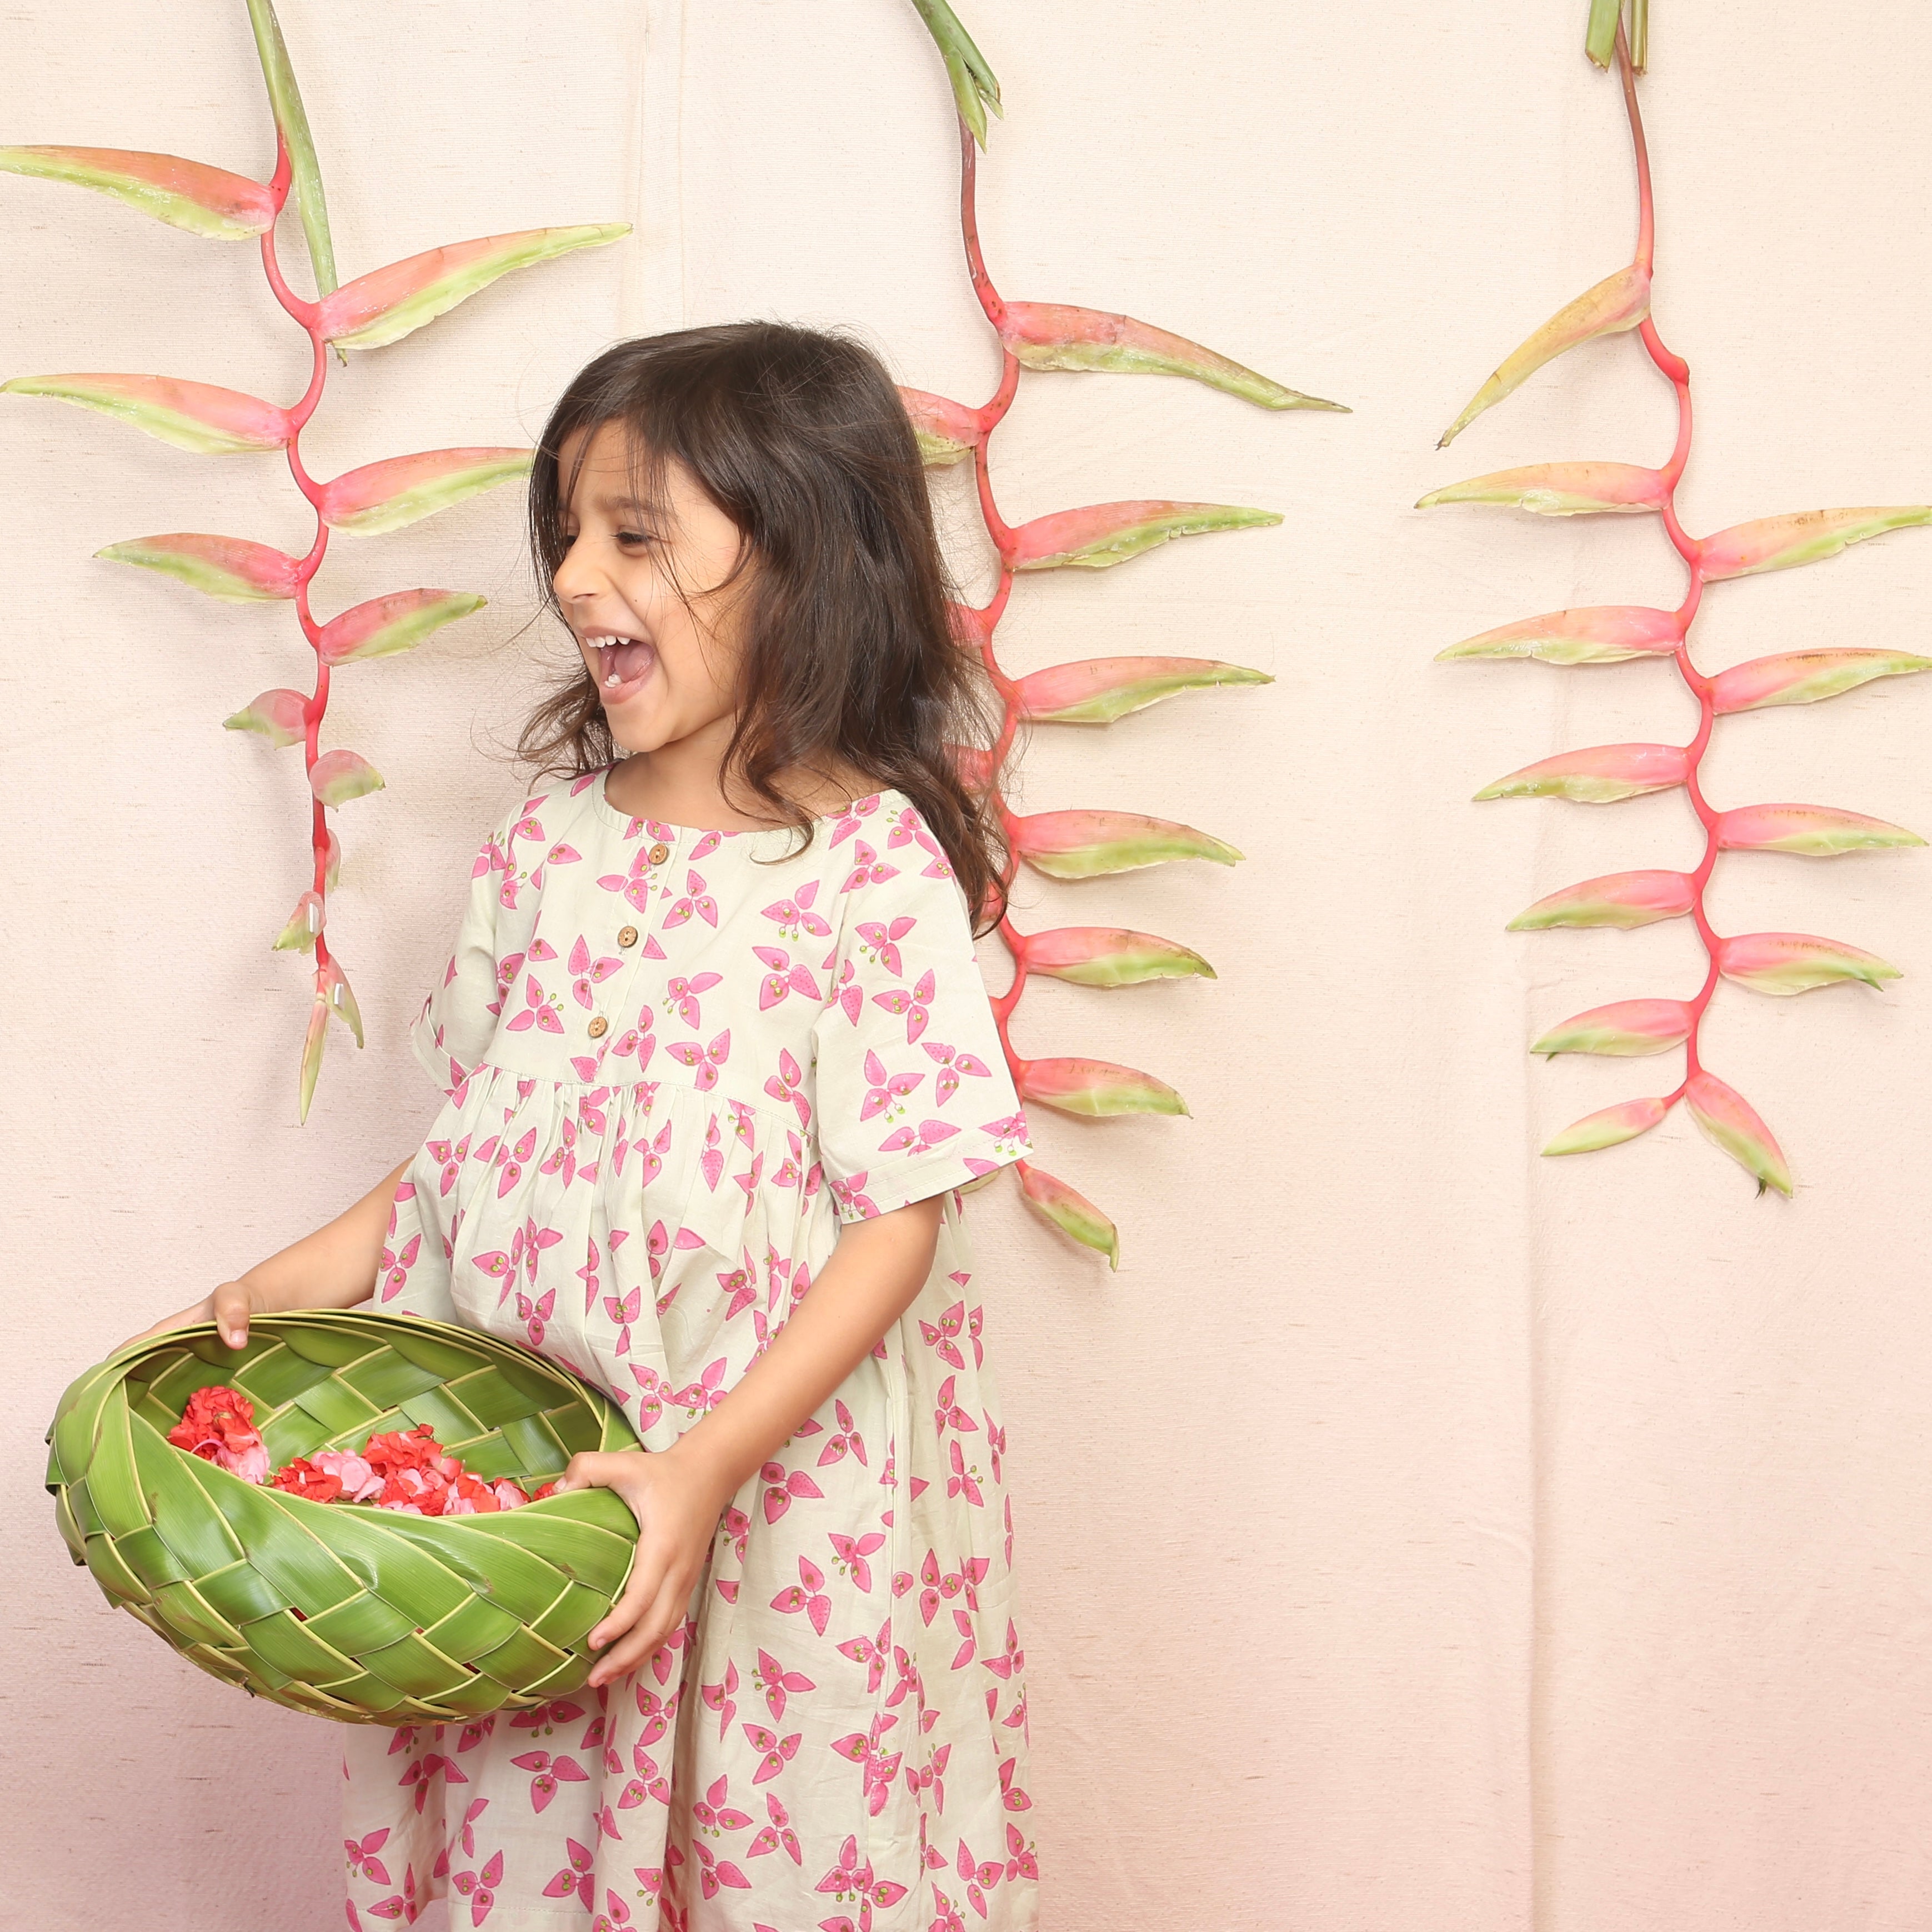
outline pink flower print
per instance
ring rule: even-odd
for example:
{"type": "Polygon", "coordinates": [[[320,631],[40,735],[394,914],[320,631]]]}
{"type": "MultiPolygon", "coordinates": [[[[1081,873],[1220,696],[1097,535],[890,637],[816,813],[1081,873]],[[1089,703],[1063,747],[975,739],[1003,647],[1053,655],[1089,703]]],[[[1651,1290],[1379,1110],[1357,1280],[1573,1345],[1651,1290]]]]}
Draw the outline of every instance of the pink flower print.
{"type": "Polygon", "coordinates": [[[855,865],[840,889],[842,892],[848,892],[869,884],[880,884],[898,874],[898,868],[881,862],[875,849],[863,839],[855,839],[852,851],[855,865]]]}
{"type": "Polygon", "coordinates": [[[808,1100],[802,1090],[803,1076],[800,1064],[788,1049],[779,1049],[779,1072],[767,1078],[764,1084],[764,1092],[782,1105],[790,1104],[798,1113],[801,1128],[809,1128],[812,1109],[808,1100]]]}
{"type": "Polygon", "coordinates": [[[636,911],[648,912],[650,889],[647,848],[641,848],[634,854],[626,874],[602,874],[596,882],[602,890],[619,893],[636,911]]]}
{"type": "Polygon", "coordinates": [[[538,1172],[546,1175],[562,1174],[564,1186],[568,1186],[576,1174],[575,1147],[578,1133],[574,1120],[567,1112],[561,1118],[559,1142],[539,1166],[538,1172]]]}
{"type": "Polygon", "coordinates": [[[721,1386],[727,1365],[727,1358],[719,1358],[706,1366],[698,1380],[669,1396],[670,1405],[682,1408],[691,1420],[710,1411],[724,1400],[727,1391],[721,1386]]]}
{"type": "MultiPolygon", "coordinates": [[[[640,1432],[654,1425],[663,1412],[663,1397],[669,1392],[654,1369],[633,1364],[627,1366],[640,1388],[634,1399],[638,1405],[638,1421],[640,1432]]],[[[628,1330],[624,1330],[621,1340],[623,1346],[628,1346],[628,1330]]]]}
{"type": "Polygon", "coordinates": [[[991,1412],[984,1412],[986,1425],[987,1443],[994,1481],[998,1482],[1002,1479],[1002,1460],[1006,1445],[1004,1427],[996,1422],[991,1412]]]}
{"type": "MultiPolygon", "coordinates": [[[[694,914],[715,928],[718,921],[716,899],[704,890],[706,880],[694,868],[687,870],[686,892],[675,900],[660,924],[665,930],[686,922],[694,914]]],[[[693,848],[692,858],[700,856],[700,848],[693,848]]]]}
{"type": "Polygon", "coordinates": [[[772,1600],[770,1607],[787,1615],[804,1611],[816,1635],[823,1636],[829,1622],[832,1602],[825,1591],[824,1573],[807,1558],[799,1558],[801,1583],[782,1588],[772,1600]]]}
{"type": "MultiPolygon", "coordinates": [[[[856,962],[850,956],[843,962],[838,980],[828,996],[828,1006],[836,1006],[844,1012],[848,1019],[856,1027],[862,1011],[863,989],[856,980],[856,962]]],[[[836,954],[824,962],[828,970],[836,960],[836,954]]]]}
{"type": "Polygon", "coordinates": [[[587,1251],[585,1266],[574,1271],[578,1278],[584,1282],[584,1312],[587,1314],[595,1304],[599,1289],[600,1250],[593,1234],[587,1238],[587,1251]]]}
{"type": "Polygon", "coordinates": [[[928,1932],[968,1932],[968,1928],[955,1901],[935,1883],[932,1886],[935,1915],[930,1924],[928,1932]]]}
{"type": "Polygon", "coordinates": [[[751,1168],[746,1172],[736,1174],[732,1177],[745,1193],[746,1209],[748,1214],[755,1204],[757,1192],[763,1173],[764,1156],[762,1151],[754,1154],[751,1168]]]}
{"type": "Polygon", "coordinates": [[[826,1466],[842,1460],[849,1451],[861,1465],[869,1466],[862,1436],[857,1430],[850,1410],[842,1399],[835,1398],[834,1405],[839,1428],[830,1438],[818,1459],[818,1466],[826,1466]]]}
{"type": "Polygon", "coordinates": [[[589,1847],[573,1839],[566,1838],[568,1864],[558,1871],[544,1888],[543,1897],[560,1898],[576,1896],[587,1911],[593,1903],[593,1856],[589,1847]]]}
{"type": "Polygon", "coordinates": [[[875,1216],[879,1211],[872,1200],[862,1191],[869,1177],[868,1170],[861,1170],[847,1178],[832,1179],[830,1184],[834,1197],[842,1206],[857,1210],[862,1219],[875,1216]]]}
{"type": "Polygon", "coordinates": [[[937,1431],[942,1436],[949,1426],[955,1430],[977,1433],[979,1426],[955,1400],[956,1376],[950,1376],[939,1385],[934,1413],[937,1431]]]}
{"type": "Polygon", "coordinates": [[[440,1168],[439,1196],[446,1198],[458,1174],[462,1162],[468,1156],[470,1136],[466,1134],[453,1144],[447,1140],[432,1140],[426,1142],[426,1149],[440,1168]]]}
{"type": "Polygon", "coordinates": [[[720,1777],[709,1786],[704,1798],[693,1803],[692,1815],[703,1832],[713,1837],[747,1828],[753,1821],[748,1815],[729,1805],[728,1774],[720,1777]]]}
{"type": "Polygon", "coordinates": [[[746,1850],[747,1857],[755,1857],[782,1848],[796,1865],[802,1865],[802,1850],[795,1831],[791,1828],[787,1810],[774,1792],[766,1794],[770,1822],[763,1828],[746,1850]]]}
{"type": "MultiPolygon", "coordinates": [[[[986,1565],[984,1559],[970,1559],[965,1570],[941,1574],[934,1551],[928,1549],[918,1575],[922,1586],[918,1602],[923,1622],[929,1628],[942,1600],[962,1597],[970,1608],[977,1608],[974,1585],[984,1576],[986,1565]]],[[[895,1579],[895,1592],[898,1594],[898,1580],[895,1579]]]]}
{"type": "Polygon", "coordinates": [[[1024,1667],[1024,1652],[1019,1645],[1014,1623],[1010,1618],[1004,1649],[998,1657],[982,1657],[980,1660],[982,1665],[1004,1681],[1008,1681],[1024,1667]]]}
{"type": "Polygon", "coordinates": [[[1021,1728],[1024,1736],[1030,1740],[1030,1729],[1028,1726],[1027,1693],[1023,1686],[1009,1715],[1000,1721],[1004,1728],[1021,1728]]]}
{"type": "MultiPolygon", "coordinates": [[[[459,1843],[464,1856],[473,1858],[476,1856],[475,1823],[491,1802],[487,1798],[479,1798],[471,1802],[466,1809],[458,1836],[459,1843]]],[[[466,1733],[470,1729],[478,1727],[466,1727],[465,1740],[458,1749],[469,1748],[470,1742],[466,1733]]],[[[482,1727],[487,1732],[490,1726],[482,1727]]]]}
{"type": "Polygon", "coordinates": [[[976,1862],[964,1840],[960,1840],[956,1868],[965,1882],[967,1898],[982,1918],[988,1916],[986,1894],[1006,1874],[1004,1860],[976,1862]]]}
{"type": "Polygon", "coordinates": [[[387,1885],[392,1882],[386,1868],[377,1855],[390,1834],[388,1827],[368,1833],[362,1840],[346,1840],[344,1841],[350,1873],[376,1884],[387,1885]]]}
{"type": "Polygon", "coordinates": [[[621,1841],[622,1834],[616,1824],[611,1806],[607,1802],[600,1809],[596,1816],[600,1843],[605,1839],[621,1841]]]}
{"type": "Polygon", "coordinates": [[[673,1012],[686,1025],[694,1028],[701,1025],[699,997],[722,982],[721,974],[706,971],[688,977],[681,975],[671,976],[666,982],[666,995],[663,1001],[666,1011],[673,1012]]]}
{"type": "MultiPolygon", "coordinates": [[[[655,1136],[647,1140],[640,1138],[635,1144],[643,1169],[640,1185],[646,1186],[662,1172],[664,1156],[670,1148],[674,1124],[668,1119],[655,1136]]],[[[650,1250],[654,1255],[658,1251],[650,1250]]]]}
{"type": "Polygon", "coordinates": [[[700,1684],[700,1697],[706,1708],[720,1713],[719,1736],[722,1742],[728,1734],[728,1726],[737,1706],[733,1699],[740,1682],[735,1663],[728,1659],[724,1677],[716,1684],[700,1684]]]}
{"type": "Polygon", "coordinates": [[[960,1130],[950,1123],[928,1118],[920,1122],[916,1129],[909,1124],[900,1126],[880,1143],[880,1153],[904,1151],[914,1156],[924,1155],[944,1141],[956,1136],[960,1130]]]}
{"type": "Polygon", "coordinates": [[[697,1070],[694,1084],[698,1090],[708,1090],[717,1084],[719,1069],[728,1057],[730,1048],[730,1030],[722,1030],[707,1046],[701,1046],[694,1040],[670,1044],[667,1049],[680,1064],[697,1070]]]}
{"type": "Polygon", "coordinates": [[[934,1349],[939,1359],[956,1370],[963,1370],[965,1364],[957,1342],[965,1320],[965,1306],[963,1298],[948,1307],[936,1325],[921,1319],[919,1324],[922,1340],[934,1349]]]}
{"type": "Polygon", "coordinates": [[[526,1132],[515,1143],[514,1151],[506,1138],[496,1147],[494,1164],[502,1170],[498,1175],[497,1196],[500,1199],[507,1195],[524,1174],[524,1166],[533,1156],[538,1132],[534,1126],[526,1132]]]}
{"type": "Polygon", "coordinates": [[[668,1806],[672,1796],[670,1785],[651,1754],[640,1744],[634,1747],[633,1758],[637,1775],[629,1780],[617,1802],[617,1809],[632,1808],[649,1798],[668,1806]]]}
{"type": "Polygon", "coordinates": [[[875,1637],[858,1636],[836,1646],[839,1652],[856,1663],[862,1663],[867,1669],[867,1695],[875,1692],[881,1682],[891,1652],[891,1618],[889,1613],[875,1637]]]}
{"type": "Polygon", "coordinates": [[[788,1670],[772,1654],[760,1648],[753,1678],[763,1690],[773,1720],[782,1720],[788,1696],[811,1691],[817,1688],[814,1682],[796,1670],[788,1670]]]}
{"type": "Polygon", "coordinates": [[[552,1756],[548,1751],[537,1750],[515,1756],[510,1761],[517,1767],[534,1773],[531,1783],[531,1802],[533,1810],[541,1814],[555,1796],[560,1782],[586,1782],[587,1774],[574,1758],[566,1756],[552,1756]]]}
{"type": "Polygon", "coordinates": [[[904,1100],[921,1084],[926,1076],[922,1072],[903,1072],[890,1074],[876,1052],[868,1048],[863,1064],[868,1089],[858,1117],[862,1122],[884,1112],[888,1121],[904,1112],[904,1100]]]}
{"type": "Polygon", "coordinates": [[[722,1131],[717,1118],[714,1114],[708,1122],[704,1146],[699,1157],[699,1166],[710,1190],[714,1192],[723,1174],[725,1159],[722,1144],[722,1131]]]}
{"type": "Polygon", "coordinates": [[[922,974],[911,992],[898,987],[873,995],[873,1004],[906,1019],[908,1044],[916,1042],[926,1029],[930,1020],[929,1006],[936,990],[935,974],[930,968],[922,974]]]}
{"type": "MultiPolygon", "coordinates": [[[[884,1754],[880,1746],[885,1732],[898,1725],[897,1717],[877,1712],[873,1718],[868,1733],[854,1732],[832,1742],[831,1749],[862,1766],[868,1814],[878,1817],[888,1802],[890,1786],[897,1776],[902,1760],[903,1753],[884,1754]]],[[[904,1886],[892,1886],[893,1900],[904,1894],[904,1886]]],[[[874,1897],[884,1892],[886,1883],[868,1888],[874,1897]]],[[[878,1901],[884,1905],[893,1901],[880,1896],[878,1901]]]]}
{"type": "Polygon", "coordinates": [[[1010,1882],[1020,1876],[1036,1880],[1039,1876],[1034,1846],[1010,1820],[1006,1825],[1006,1834],[1008,1856],[1006,1876],[1010,1882]]]}
{"type": "Polygon", "coordinates": [[[547,1324],[554,1313],[556,1290],[551,1288],[533,1300],[519,1289],[514,1295],[518,1318],[526,1322],[530,1346],[533,1348],[541,1348],[547,1324]]]}
{"type": "Polygon", "coordinates": [[[872,1876],[870,1861],[860,1864],[856,1836],[848,1836],[842,1846],[838,1862],[825,1874],[814,1888],[819,1893],[832,1896],[841,1903],[856,1903],[870,1888],[872,1876]]]}
{"type": "Polygon", "coordinates": [[[750,1888],[751,1881],[734,1862],[718,1860],[712,1849],[700,1839],[693,1840],[692,1849],[698,1864],[698,1875],[702,1896],[707,1900],[716,1896],[722,1887],[750,1888]]]}
{"type": "Polygon", "coordinates": [[[421,1248],[421,1233],[412,1235],[398,1253],[386,1246],[381,1254],[379,1265],[382,1272],[380,1300],[386,1301],[392,1298],[406,1282],[410,1269],[415,1265],[421,1248]]]}
{"type": "Polygon", "coordinates": [[[584,1714],[584,1707],[568,1697],[550,1701],[513,1714],[509,1720],[509,1728],[530,1731],[542,1736],[551,1736],[556,1729],[572,1724],[584,1714]]]}
{"type": "Polygon", "coordinates": [[[943,1815],[944,1803],[944,1773],[950,1758],[950,1744],[942,1744],[935,1750],[925,1767],[916,1772],[908,1766],[906,1774],[908,1787],[915,1795],[928,1791],[933,1794],[932,1810],[943,1815]]]}
{"type": "Polygon", "coordinates": [[[761,1011],[779,1004],[794,992],[817,1001],[820,997],[818,983],[805,962],[793,964],[785,949],[757,945],[752,950],[758,958],[770,969],[760,982],[759,1005],[761,1011]]]}
{"type": "Polygon", "coordinates": [[[834,1567],[848,1576],[860,1592],[868,1593],[872,1587],[872,1574],[868,1558],[884,1546],[885,1538],[882,1532],[872,1532],[856,1538],[842,1533],[827,1532],[834,1552],[834,1567]]]}
{"type": "Polygon", "coordinates": [[[506,1030],[520,1031],[535,1027],[539,1030],[561,1035],[565,1030],[556,995],[547,994],[542,985],[533,974],[525,974],[524,988],[525,1007],[508,1022],[506,1030]]]}
{"type": "Polygon", "coordinates": [[[760,1768],[754,1775],[753,1784],[764,1782],[782,1774],[786,1765],[796,1756],[802,1739],[802,1732],[780,1737],[768,1729],[748,1723],[741,1727],[747,1739],[761,1756],[760,1768]]]}
{"type": "Polygon", "coordinates": [[[495,1887],[502,1882],[505,1865],[504,1854],[500,1850],[494,1854],[480,1871],[464,1871],[454,1875],[450,1882],[458,1893],[470,1899],[472,1927],[482,1925],[495,1903],[495,1887]]]}
{"type": "Polygon", "coordinates": [[[896,978],[903,974],[902,960],[897,942],[914,928],[917,922],[914,916],[901,915],[886,922],[875,921],[861,922],[856,928],[860,943],[856,949],[861,955],[872,957],[896,978]]]}
{"type": "Polygon", "coordinates": [[[734,1505],[726,1510],[722,1521],[722,1532],[730,1544],[738,1561],[742,1563],[745,1558],[752,1526],[750,1519],[746,1512],[734,1505]]]}
{"type": "Polygon", "coordinates": [[[814,879],[800,887],[795,897],[783,898],[763,909],[762,916],[774,921],[779,927],[780,936],[795,942],[807,934],[821,938],[830,937],[831,928],[823,916],[812,909],[820,883],[814,879]]]}
{"type": "Polygon", "coordinates": [[[943,1042],[926,1040],[921,1042],[924,1051],[941,1066],[935,1079],[934,1104],[942,1106],[961,1084],[961,1075],[991,1078],[991,1070],[979,1057],[943,1042]]]}
{"type": "Polygon", "coordinates": [[[370,1917],[391,1919],[401,1918],[405,1924],[413,1924],[420,1914],[415,1870],[412,1866],[406,1868],[402,1892],[367,1908],[370,1917]]]}
{"type": "Polygon", "coordinates": [[[776,1522],[783,1516],[795,1499],[822,1499],[824,1492],[811,1478],[801,1471],[787,1472],[780,1462],[773,1460],[764,1464],[761,1475],[766,1486],[763,1498],[764,1513],[768,1523],[776,1522]]]}
{"type": "MultiPolygon", "coordinates": [[[[614,1294],[604,1296],[604,1309],[610,1321],[619,1326],[619,1336],[614,1352],[620,1356],[628,1353],[631,1346],[631,1324],[641,1318],[642,1285],[636,1285],[623,1297],[614,1294]]],[[[655,1387],[655,1372],[646,1372],[652,1373],[652,1385],[655,1387]]]]}
{"type": "Polygon", "coordinates": [[[1010,1758],[1000,1763],[998,1774],[1004,1805],[1010,1810],[1022,1810],[1030,1808],[1030,1799],[1027,1792],[1014,1782],[1017,1760],[1010,1758]]]}
{"type": "Polygon", "coordinates": [[[532,1216],[526,1216],[524,1229],[523,1271],[526,1281],[533,1287],[538,1277],[541,1252],[560,1244],[563,1238],[560,1231],[550,1228],[539,1228],[532,1216]]]}
{"type": "MultiPolygon", "coordinates": [[[[518,973],[521,970],[526,956],[521,951],[504,956],[497,963],[498,1005],[490,1010],[499,1011],[502,1003],[506,1000],[518,973]]],[[[452,977],[454,962],[452,958],[452,977]]]]}
{"type": "Polygon", "coordinates": [[[628,1906],[615,1891],[607,1888],[605,1894],[605,1910],[597,1914],[592,1923],[590,1932],[625,1932],[634,1924],[628,1906]]]}

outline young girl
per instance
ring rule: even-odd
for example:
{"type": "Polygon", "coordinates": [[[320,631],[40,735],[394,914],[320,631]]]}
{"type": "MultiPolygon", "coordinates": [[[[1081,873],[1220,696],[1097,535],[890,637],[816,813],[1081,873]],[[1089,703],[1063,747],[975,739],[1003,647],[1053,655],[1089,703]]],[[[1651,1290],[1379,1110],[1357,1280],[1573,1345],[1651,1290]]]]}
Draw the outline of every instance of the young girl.
{"type": "Polygon", "coordinates": [[[628,1588],[597,1629],[590,1687],[539,1708],[459,1724],[352,1730],[344,1759],[350,1924],[373,1932],[448,1893],[454,1921],[502,1932],[866,1932],[1016,1931],[1036,1924],[1022,1655],[1012,1617],[1001,1430],[956,1190],[1032,1151],[974,956],[974,910],[999,910],[999,832],[954,759],[992,740],[979,667],[948,632],[946,585],[912,430],[884,368],[849,340],[753,322],[626,342],[573,381],[548,424],[532,477],[531,532],[540,574],[582,660],[524,730],[523,753],[560,780],[507,812],[482,845],[453,954],[413,1029],[415,1049],[447,1096],[422,1148],[343,1216],[172,1319],[212,1319],[235,1342],[255,1311],[358,1304],[484,1327],[562,1361],[620,1403],[644,1449],[574,1459],[561,1486],[608,1486],[636,1513],[640,1543],[628,1588]]]}

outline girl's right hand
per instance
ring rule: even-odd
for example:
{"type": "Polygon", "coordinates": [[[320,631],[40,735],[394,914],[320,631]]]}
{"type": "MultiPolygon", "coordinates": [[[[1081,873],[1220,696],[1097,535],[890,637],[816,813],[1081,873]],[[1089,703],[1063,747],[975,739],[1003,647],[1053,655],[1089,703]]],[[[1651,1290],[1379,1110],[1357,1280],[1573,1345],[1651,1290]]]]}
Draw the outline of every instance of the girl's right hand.
{"type": "Polygon", "coordinates": [[[258,1303],[254,1291],[240,1281],[224,1282],[202,1300],[164,1318],[118,1345],[120,1348],[176,1328],[197,1323],[213,1322],[224,1344],[237,1349],[246,1343],[251,1314],[265,1311],[258,1303]]]}

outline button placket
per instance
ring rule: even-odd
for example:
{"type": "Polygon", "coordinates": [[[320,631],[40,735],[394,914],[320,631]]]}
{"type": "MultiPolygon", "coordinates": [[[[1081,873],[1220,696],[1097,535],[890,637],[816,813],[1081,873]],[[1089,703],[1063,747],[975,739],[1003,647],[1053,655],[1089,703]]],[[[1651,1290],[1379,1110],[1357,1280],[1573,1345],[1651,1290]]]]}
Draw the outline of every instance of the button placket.
{"type": "MultiPolygon", "coordinates": [[[[608,982],[608,992],[612,1001],[628,1000],[638,968],[645,956],[638,948],[644,927],[650,923],[650,915],[640,915],[643,924],[628,921],[619,929],[615,939],[620,951],[626,955],[626,970],[608,982]]],[[[648,885],[657,889],[661,875],[675,856],[675,844],[655,839],[644,853],[649,868],[648,885]]],[[[593,1041],[602,1040],[610,1030],[610,1020],[605,1011],[594,1012],[586,1027],[586,1036],[593,1041]]]]}

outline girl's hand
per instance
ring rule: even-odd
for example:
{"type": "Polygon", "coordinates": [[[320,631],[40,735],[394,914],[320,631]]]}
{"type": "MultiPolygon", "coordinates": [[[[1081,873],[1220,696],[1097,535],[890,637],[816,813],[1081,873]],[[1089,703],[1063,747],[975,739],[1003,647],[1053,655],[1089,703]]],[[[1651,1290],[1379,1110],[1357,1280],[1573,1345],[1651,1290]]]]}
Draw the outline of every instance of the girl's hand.
{"type": "Polygon", "coordinates": [[[639,1668],[664,1645],[683,1620],[690,1596],[706,1561],[721,1514],[729,1498],[712,1472],[675,1448],[662,1452],[582,1453],[574,1456],[556,1487],[561,1491],[605,1486],[622,1497],[638,1520],[640,1532],[638,1552],[626,1587],[606,1617],[590,1632],[588,1641],[594,1650],[610,1646],[596,1660],[587,1682],[595,1688],[639,1668]]]}
{"type": "Polygon", "coordinates": [[[240,1281],[224,1282],[202,1300],[164,1318],[116,1346],[118,1349],[177,1328],[212,1321],[221,1340],[229,1347],[238,1349],[247,1342],[250,1318],[254,1312],[266,1312],[252,1288],[240,1281]]]}

